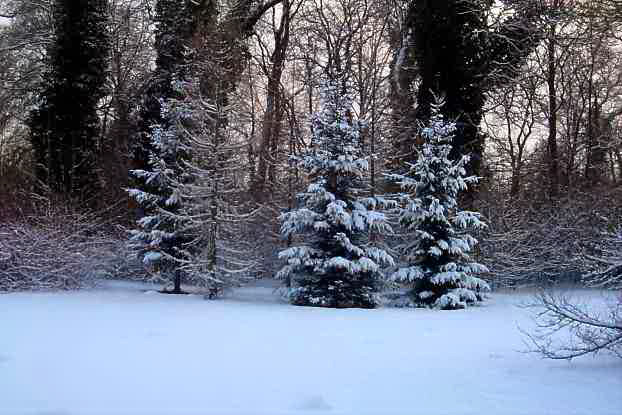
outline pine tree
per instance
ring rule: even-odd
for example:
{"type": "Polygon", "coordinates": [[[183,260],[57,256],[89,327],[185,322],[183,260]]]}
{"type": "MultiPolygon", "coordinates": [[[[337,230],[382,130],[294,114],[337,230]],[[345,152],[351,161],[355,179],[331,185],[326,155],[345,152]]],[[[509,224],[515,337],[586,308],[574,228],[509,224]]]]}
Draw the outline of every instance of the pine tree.
{"type": "Polygon", "coordinates": [[[57,0],[54,4],[53,15],[55,23],[55,39],[50,51],[50,67],[42,80],[43,86],[38,105],[30,114],[29,123],[37,178],[53,191],[84,199],[95,195],[97,191],[97,152],[99,125],[97,106],[104,93],[106,74],[106,58],[109,48],[107,28],[107,3],[103,0],[57,0]]]}
{"type": "Polygon", "coordinates": [[[390,176],[403,190],[401,197],[404,203],[399,210],[399,220],[412,240],[399,248],[404,255],[404,264],[390,277],[395,281],[412,285],[410,296],[415,306],[429,306],[442,309],[459,309],[482,299],[482,292],[490,289],[487,283],[474,275],[488,270],[483,266],[473,261],[468,254],[478,242],[468,231],[485,227],[478,213],[460,210],[457,202],[459,193],[467,189],[468,185],[477,183],[478,179],[474,176],[466,176],[466,166],[469,161],[468,155],[455,161],[450,159],[451,145],[456,128],[454,123],[446,122],[440,112],[440,105],[435,105],[429,125],[421,130],[421,137],[424,141],[415,164],[409,164],[410,170],[406,175],[394,174],[390,176]]]}
{"type": "Polygon", "coordinates": [[[296,159],[299,166],[307,172],[311,182],[306,190],[297,195],[302,206],[282,215],[282,235],[286,238],[299,235],[303,243],[280,252],[279,257],[288,261],[276,276],[293,280],[294,286],[290,294],[292,304],[339,308],[351,307],[372,308],[377,304],[375,293],[381,276],[381,264],[393,265],[393,260],[387,252],[368,243],[369,231],[384,232],[390,230],[383,213],[375,210],[383,200],[363,197],[362,177],[368,168],[368,163],[361,153],[361,123],[352,118],[351,101],[343,86],[346,82],[327,81],[322,91],[322,109],[312,117],[313,148],[296,159]]]}

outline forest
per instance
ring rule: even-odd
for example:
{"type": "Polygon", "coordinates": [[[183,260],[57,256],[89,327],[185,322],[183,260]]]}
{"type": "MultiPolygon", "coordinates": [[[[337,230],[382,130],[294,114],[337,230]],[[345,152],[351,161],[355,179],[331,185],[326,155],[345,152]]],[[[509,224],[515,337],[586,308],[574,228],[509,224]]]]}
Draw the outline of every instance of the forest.
{"type": "MultiPolygon", "coordinates": [[[[137,312],[144,300],[138,292],[156,295],[153,314],[175,315],[172,306],[184,307],[178,321],[199,318],[201,303],[223,315],[221,326],[239,312],[245,301],[277,303],[294,326],[293,313],[305,320],[307,306],[331,310],[333,318],[347,320],[344,309],[367,310],[459,331],[455,318],[494,331],[504,324],[500,314],[518,306],[533,318],[507,336],[516,336],[527,353],[553,362],[579,359],[589,355],[622,357],[622,4],[618,0],[0,0],[0,326],[42,298],[49,307],[82,307],[87,310],[93,291],[109,296],[127,289],[137,298],[124,305],[137,312]]],[[[620,360],[607,360],[610,406],[586,413],[616,413],[620,400],[620,360]]],[[[349,407],[326,393],[307,396],[294,410],[339,410],[349,407]]],[[[0,412],[33,407],[19,392],[0,412]]],[[[0,399],[14,379],[2,379],[3,349],[0,335],[0,399]]],[[[348,325],[344,335],[356,350],[368,350],[354,341],[360,333],[348,325]]],[[[377,314],[351,314],[356,327],[377,314]]],[[[385,400],[363,406],[379,414],[385,400]]],[[[18,336],[22,329],[16,322],[8,332],[18,336]]],[[[281,407],[256,403],[268,413],[281,407]]],[[[66,409],[93,408],[73,402],[66,409]]],[[[436,405],[420,413],[440,413],[436,405]]],[[[101,321],[123,320],[122,314],[101,321]]]]}

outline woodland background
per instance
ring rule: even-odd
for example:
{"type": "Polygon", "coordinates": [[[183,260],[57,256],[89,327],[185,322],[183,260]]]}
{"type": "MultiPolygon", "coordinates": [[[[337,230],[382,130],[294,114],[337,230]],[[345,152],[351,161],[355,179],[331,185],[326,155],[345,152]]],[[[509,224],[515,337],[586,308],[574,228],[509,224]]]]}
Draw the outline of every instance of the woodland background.
{"type": "Polygon", "coordinates": [[[141,214],[125,190],[133,185],[127,172],[145,165],[144,134],[160,111],[151,97],[165,92],[174,67],[191,47],[203,96],[217,103],[221,116],[217,120],[226,139],[227,174],[218,199],[232,208],[219,218],[218,233],[246,276],[272,277],[281,264],[275,254],[289,242],[280,237],[278,215],[295,205],[295,195],[308,181],[289,160],[310,145],[309,116],[317,110],[320,80],[333,67],[348,74],[352,83],[357,117],[366,121],[363,150],[370,160],[369,188],[372,195],[392,192],[384,178],[411,158],[419,124],[429,116],[432,91],[446,98],[445,115],[459,123],[460,133],[454,144],[456,152],[475,155],[471,170],[482,177],[479,187],[465,198],[464,204],[481,212],[490,227],[480,234],[479,260],[488,266],[493,286],[579,280],[587,273],[602,268],[619,248],[618,231],[622,217],[622,62],[620,58],[622,7],[614,0],[397,1],[393,0],[358,0],[182,1],[186,16],[171,11],[179,2],[136,0],[86,1],[100,13],[100,34],[95,33],[91,60],[74,64],[78,71],[88,69],[94,86],[84,85],[80,106],[69,96],[62,105],[89,117],[83,155],[72,145],[57,147],[62,157],[89,160],[84,171],[58,161],[59,180],[43,165],[57,159],[42,148],[32,121],[38,111],[56,59],[63,58],[55,42],[63,28],[53,0],[2,0],[0,7],[0,169],[0,240],[6,265],[0,288],[12,290],[33,286],[77,286],[86,274],[156,278],[138,262],[127,258],[125,229],[141,214]]]}

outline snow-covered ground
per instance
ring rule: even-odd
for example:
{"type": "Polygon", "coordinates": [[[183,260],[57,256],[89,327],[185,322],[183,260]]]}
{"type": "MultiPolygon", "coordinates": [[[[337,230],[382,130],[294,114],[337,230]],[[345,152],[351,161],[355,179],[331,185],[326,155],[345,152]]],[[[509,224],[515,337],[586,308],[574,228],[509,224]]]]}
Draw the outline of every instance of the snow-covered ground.
{"type": "Polygon", "coordinates": [[[200,296],[174,296],[145,291],[141,285],[119,284],[88,291],[53,293],[20,293],[0,296],[0,414],[17,415],[211,414],[216,415],[261,414],[328,414],[377,415],[454,414],[501,415],[505,414],[622,415],[622,361],[604,355],[578,359],[571,362],[542,360],[536,355],[521,353],[525,348],[517,325],[529,329],[531,322],[527,310],[514,306],[530,298],[524,294],[496,294],[482,307],[447,312],[415,309],[339,310],[295,307],[280,303],[269,288],[256,287],[241,289],[221,300],[207,301],[200,296]]]}

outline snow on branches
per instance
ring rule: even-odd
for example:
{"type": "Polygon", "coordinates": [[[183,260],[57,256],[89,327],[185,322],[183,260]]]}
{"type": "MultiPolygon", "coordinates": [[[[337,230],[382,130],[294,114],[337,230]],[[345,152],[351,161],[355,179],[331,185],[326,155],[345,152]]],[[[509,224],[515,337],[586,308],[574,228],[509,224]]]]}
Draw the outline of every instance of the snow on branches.
{"type": "Polygon", "coordinates": [[[560,360],[567,360],[586,355],[608,352],[622,359],[622,298],[619,293],[611,292],[602,298],[603,303],[595,307],[578,301],[563,293],[541,291],[536,296],[533,302],[524,306],[534,308],[534,317],[535,327],[531,332],[523,331],[528,341],[532,346],[529,351],[537,353],[546,358],[560,360]]]}
{"type": "Polygon", "coordinates": [[[162,123],[152,127],[151,142],[153,149],[149,156],[150,170],[132,170],[131,174],[137,179],[140,186],[128,190],[129,195],[138,202],[145,214],[136,221],[136,229],[131,231],[130,246],[135,249],[145,265],[154,269],[158,269],[165,278],[174,278],[175,291],[180,291],[181,277],[180,264],[189,261],[192,256],[189,246],[191,240],[192,223],[187,218],[189,214],[188,200],[181,195],[182,185],[193,180],[183,162],[189,159],[190,147],[185,135],[184,126],[192,121],[192,111],[186,106],[182,96],[182,83],[176,82],[174,86],[177,90],[179,97],[160,101],[162,123]]]}
{"type": "Polygon", "coordinates": [[[601,239],[593,243],[589,253],[584,254],[584,261],[588,267],[592,269],[584,278],[588,285],[616,290],[622,289],[622,227],[612,231],[606,232],[602,235],[601,239]]]}
{"type": "Polygon", "coordinates": [[[279,257],[288,261],[276,277],[293,280],[294,286],[290,294],[292,304],[342,308],[347,307],[371,308],[377,305],[376,292],[378,282],[382,276],[381,266],[393,264],[393,259],[388,253],[369,242],[369,231],[382,233],[390,230],[384,215],[375,208],[384,204],[379,200],[363,196],[362,179],[368,168],[368,161],[362,156],[360,131],[361,123],[353,118],[350,98],[347,93],[344,80],[328,80],[322,88],[322,108],[312,118],[313,148],[295,159],[299,166],[306,171],[311,181],[306,190],[299,194],[300,207],[283,214],[281,233],[286,238],[298,235],[303,242],[280,252],[279,257]]]}
{"type": "Polygon", "coordinates": [[[198,79],[192,79],[172,83],[176,97],[161,101],[163,123],[153,127],[151,139],[154,150],[150,155],[150,170],[134,170],[133,174],[143,183],[143,187],[129,190],[129,195],[139,202],[146,214],[137,221],[137,229],[132,231],[131,242],[147,266],[158,270],[166,278],[174,277],[177,292],[180,282],[180,274],[196,283],[218,289],[237,284],[250,275],[250,270],[255,264],[248,254],[248,249],[240,239],[244,221],[250,214],[251,209],[241,205],[239,196],[242,192],[238,176],[242,167],[238,154],[245,143],[237,143],[225,134],[219,120],[224,119],[225,108],[219,108],[201,96],[198,79]]]}
{"type": "Polygon", "coordinates": [[[403,192],[399,194],[401,206],[398,210],[400,223],[408,235],[408,242],[397,248],[403,255],[403,264],[390,276],[393,281],[412,285],[410,296],[414,306],[430,306],[442,309],[459,309],[482,299],[482,292],[490,289],[488,284],[474,275],[487,271],[486,267],[472,260],[469,254],[478,241],[467,231],[486,227],[478,213],[460,210],[457,202],[459,193],[478,181],[477,177],[466,175],[466,166],[469,160],[468,155],[456,160],[450,160],[451,141],[456,130],[455,124],[444,120],[438,105],[427,126],[420,131],[424,143],[414,164],[408,164],[409,170],[406,174],[393,174],[388,177],[398,184],[403,192]]]}

